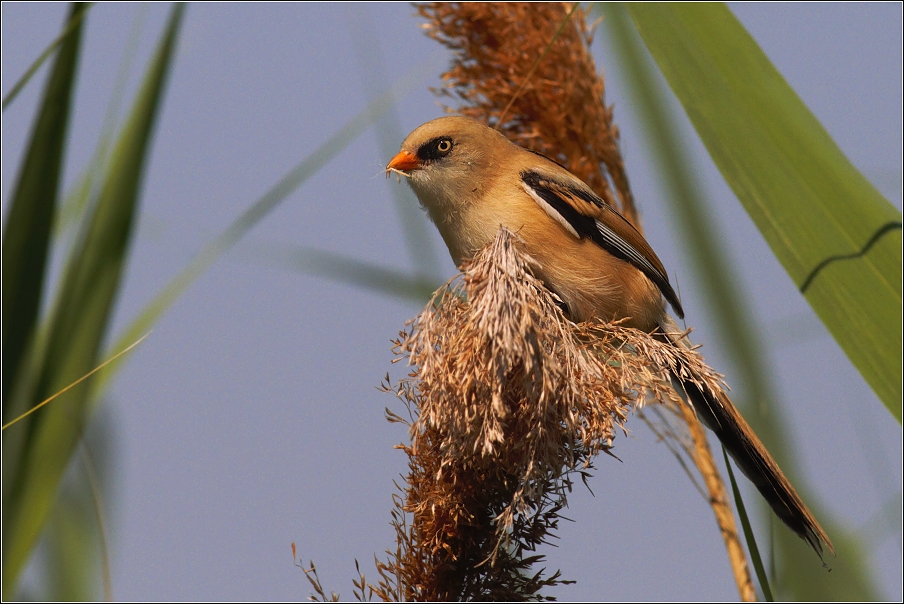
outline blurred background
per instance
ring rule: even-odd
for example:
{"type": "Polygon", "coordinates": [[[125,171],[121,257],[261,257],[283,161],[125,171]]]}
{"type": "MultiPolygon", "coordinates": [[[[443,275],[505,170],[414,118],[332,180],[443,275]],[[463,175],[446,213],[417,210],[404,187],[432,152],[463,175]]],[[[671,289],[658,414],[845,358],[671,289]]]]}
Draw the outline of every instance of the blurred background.
{"type": "MultiPolygon", "coordinates": [[[[428,245],[412,259],[394,196],[402,192],[417,207],[406,186],[384,178],[384,167],[408,131],[442,113],[434,94],[450,53],[423,34],[410,4],[198,4],[187,8],[150,150],[134,239],[108,339],[109,343],[197,253],[282,178],[396,82],[396,104],[295,190],[179,297],[122,367],[96,412],[88,433],[100,477],[113,597],[118,600],[298,600],[311,592],[303,572],[293,564],[292,542],[306,562],[313,558],[324,586],[350,599],[355,558],[374,580],[373,559],[395,543],[389,515],[394,482],[406,470],[404,454],[392,446],[407,439],[404,427],[384,421],[383,407],[402,411],[394,397],[376,390],[385,375],[399,377],[405,368],[392,364],[391,340],[427,301],[416,286],[405,296],[366,283],[328,252],[369,263],[401,278],[421,270],[422,282],[437,285],[456,274],[441,239],[419,210],[428,245]]],[[[902,600],[902,430],[815,316],[721,177],[677,103],[672,101],[688,153],[756,331],[802,480],[838,523],[861,538],[876,599],[902,600]]],[[[641,422],[629,420],[630,435],[615,441],[617,460],[601,459],[590,492],[579,486],[572,495],[556,547],[547,548],[547,566],[578,582],[547,594],[574,600],[733,600],[738,596],[711,512],[668,451],[641,422]]],[[[731,9],[849,158],[899,210],[902,204],[902,5],[730,5],[731,9]]],[[[63,175],[64,193],[90,164],[113,102],[116,124],[126,114],[162,31],[171,6],[160,4],[99,4],[87,13],[63,175]]],[[[603,21],[593,44],[598,67],[606,73],[606,101],[614,105],[627,169],[650,243],[679,285],[693,339],[743,404],[745,390],[703,309],[659,178],[603,21]]],[[[4,95],[63,28],[68,4],[2,4],[2,90],[4,95]]],[[[48,70],[46,63],[2,115],[2,192],[4,221],[48,70]]],[[[38,548],[19,586],[22,597],[56,599],[46,569],[54,549],[45,543],[38,548]]],[[[96,560],[94,537],[82,541],[85,559],[96,560]]],[[[61,272],[66,249],[53,255],[51,275],[61,272]]],[[[99,567],[87,590],[101,598],[99,567]]],[[[760,518],[758,535],[770,532],[760,518]]]]}

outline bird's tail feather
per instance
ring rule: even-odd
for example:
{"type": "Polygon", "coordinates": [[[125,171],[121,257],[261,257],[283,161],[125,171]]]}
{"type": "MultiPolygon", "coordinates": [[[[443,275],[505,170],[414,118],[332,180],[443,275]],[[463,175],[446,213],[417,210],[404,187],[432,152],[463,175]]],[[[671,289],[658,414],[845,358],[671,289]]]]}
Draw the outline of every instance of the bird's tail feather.
{"type": "MultiPolygon", "coordinates": [[[[743,473],[757,488],[779,518],[793,531],[809,543],[822,559],[823,544],[834,554],[834,549],[829,538],[759,439],[724,392],[713,393],[691,381],[673,374],[673,381],[680,385],[702,423],[714,432],[743,473]]],[[[662,336],[676,346],[689,347],[689,343],[683,332],[669,319],[661,324],[662,336]]]]}

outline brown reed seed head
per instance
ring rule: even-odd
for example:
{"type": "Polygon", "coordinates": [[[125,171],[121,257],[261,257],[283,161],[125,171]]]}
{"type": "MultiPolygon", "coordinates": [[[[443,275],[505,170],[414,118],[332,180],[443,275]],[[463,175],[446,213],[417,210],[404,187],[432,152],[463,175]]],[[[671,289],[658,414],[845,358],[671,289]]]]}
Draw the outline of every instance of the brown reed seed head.
{"type": "Polygon", "coordinates": [[[387,563],[377,565],[386,585],[376,591],[378,597],[413,599],[536,599],[541,587],[561,583],[558,572],[549,577],[525,572],[540,556],[524,557],[552,534],[576,471],[586,480],[594,455],[608,451],[618,428],[623,429],[628,411],[649,399],[674,400],[669,373],[693,377],[704,389],[720,389],[720,379],[695,352],[666,344],[639,330],[598,322],[574,324],[564,316],[552,294],[530,274],[534,261],[520,249],[517,236],[502,228],[494,241],[463,268],[463,275],[442,288],[396,343],[397,354],[407,359],[414,371],[393,390],[407,405],[411,416],[408,484],[393,516],[400,544],[387,563]]]}
{"type": "Polygon", "coordinates": [[[442,96],[456,99],[457,107],[447,107],[448,111],[464,114],[499,129],[516,143],[554,159],[584,181],[609,204],[617,209],[639,229],[639,223],[618,143],[619,135],[611,107],[605,105],[603,77],[597,71],[590,49],[592,35],[585,24],[585,12],[578,7],[553,44],[549,44],[573,7],[571,3],[429,3],[417,6],[418,13],[428,20],[424,25],[427,34],[454,51],[451,68],[442,75],[446,87],[433,91],[442,96]],[[531,69],[548,47],[548,51],[528,79],[531,69]],[[497,123],[503,111],[514,98],[501,124],[497,123]]]}

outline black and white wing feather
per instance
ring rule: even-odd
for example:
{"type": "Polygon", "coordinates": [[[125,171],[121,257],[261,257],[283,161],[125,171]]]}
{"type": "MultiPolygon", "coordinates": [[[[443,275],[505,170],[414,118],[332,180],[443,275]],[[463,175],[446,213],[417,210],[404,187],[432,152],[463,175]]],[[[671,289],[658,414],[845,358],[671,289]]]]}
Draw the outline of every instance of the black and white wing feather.
{"type": "Polygon", "coordinates": [[[526,170],[521,173],[522,187],[552,218],[561,224],[577,238],[588,238],[614,256],[631,264],[649,278],[660,290],[680,319],[684,314],[678,296],[670,284],[664,266],[641,234],[622,216],[586,187],[532,170],[526,170]]]}

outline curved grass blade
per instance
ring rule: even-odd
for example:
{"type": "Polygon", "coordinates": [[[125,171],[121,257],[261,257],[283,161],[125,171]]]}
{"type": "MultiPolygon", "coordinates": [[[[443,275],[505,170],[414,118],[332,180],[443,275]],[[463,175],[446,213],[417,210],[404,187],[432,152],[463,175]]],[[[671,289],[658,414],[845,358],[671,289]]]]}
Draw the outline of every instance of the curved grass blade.
{"type": "Polygon", "coordinates": [[[732,468],[724,445],[722,448],[724,460],[731,484],[733,496],[737,510],[742,526],[753,566],[765,598],[769,602],[775,602],[768,579],[759,551],[740,491],[738,488],[732,468]]]}
{"type": "Polygon", "coordinates": [[[113,602],[111,569],[108,547],[107,523],[105,519],[101,485],[96,467],[87,442],[83,439],[80,448],[87,481],[89,487],[94,515],[98,532],[99,549],[104,598],[106,602],[113,602]]]}
{"type": "Polygon", "coordinates": [[[109,560],[105,552],[109,526],[103,512],[105,501],[97,498],[109,482],[114,454],[115,430],[107,407],[92,417],[91,425],[80,440],[78,462],[70,464],[61,483],[58,495],[34,555],[28,565],[29,580],[16,595],[20,600],[65,602],[96,601],[102,597],[109,602],[108,578],[109,560]]]}
{"type": "Polygon", "coordinates": [[[67,27],[59,39],[62,45],[46,87],[42,104],[31,138],[28,151],[20,172],[2,241],[2,413],[5,422],[11,411],[8,404],[13,380],[18,375],[26,344],[34,332],[44,284],[45,269],[62,167],[63,154],[82,28],[82,15],[86,9],[84,4],[73,4],[67,27]]]}
{"type": "Polygon", "coordinates": [[[429,300],[431,296],[442,284],[439,280],[428,277],[413,275],[328,251],[302,246],[289,246],[273,243],[265,245],[261,244],[251,251],[254,258],[268,264],[308,274],[320,276],[336,282],[355,286],[375,292],[424,304],[429,300]]]}
{"type": "Polygon", "coordinates": [[[901,215],[849,161],[729,10],[721,4],[630,5],[628,10],[646,44],[722,174],[763,235],[774,253],[846,354],[900,424],[902,417],[902,344],[901,215]]]}
{"type": "Polygon", "coordinates": [[[97,559],[98,540],[96,523],[90,511],[90,496],[83,472],[75,471],[67,472],[53,506],[46,520],[46,527],[36,549],[36,554],[28,567],[35,570],[38,581],[28,581],[28,587],[22,586],[15,597],[20,600],[30,599],[63,602],[93,601],[97,598],[96,579],[98,574],[97,559]]]}
{"type": "Polygon", "coordinates": [[[81,29],[82,20],[94,2],[73,4],[67,24],[63,31],[38,57],[30,66],[4,97],[2,101],[2,112],[6,109],[52,53],[67,40],[69,34],[81,29]]]}
{"type": "MultiPolygon", "coordinates": [[[[115,149],[109,171],[84,236],[70,259],[49,325],[46,348],[38,375],[28,398],[36,402],[88,372],[95,364],[120,284],[152,132],[184,12],[184,4],[178,4],[173,8],[163,36],[115,149]]],[[[61,479],[80,438],[90,409],[90,385],[90,381],[78,385],[43,411],[20,423],[12,431],[25,430],[29,432],[26,446],[17,462],[19,470],[11,480],[3,524],[3,598],[9,598],[53,505],[61,479]]]]}
{"type": "MultiPolygon", "coordinates": [[[[367,129],[400,98],[422,80],[435,61],[431,59],[424,62],[399,79],[384,93],[372,101],[337,132],[288,173],[268,191],[248,208],[224,231],[205,246],[178,275],[171,280],[130,324],[118,338],[114,348],[120,348],[123,342],[133,341],[136,335],[146,331],[193,282],[261,220],[284,201],[294,191],[329,162],[367,129]]],[[[98,378],[96,386],[101,389],[118,366],[118,362],[107,367],[98,378]]]]}

